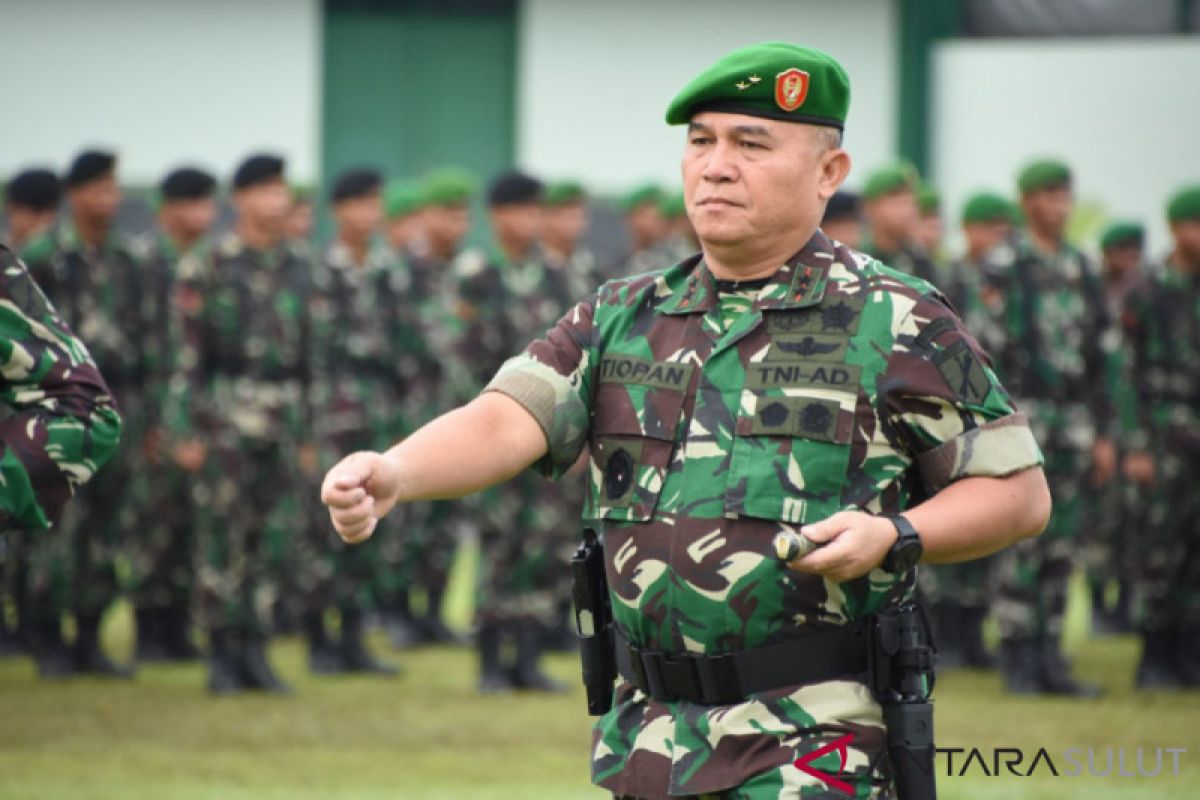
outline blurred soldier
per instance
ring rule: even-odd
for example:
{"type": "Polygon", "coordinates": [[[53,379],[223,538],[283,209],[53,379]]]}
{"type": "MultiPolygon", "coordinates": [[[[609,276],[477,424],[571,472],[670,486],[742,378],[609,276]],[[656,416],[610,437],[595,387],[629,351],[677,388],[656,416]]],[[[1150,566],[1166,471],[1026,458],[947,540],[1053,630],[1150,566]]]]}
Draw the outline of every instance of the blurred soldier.
{"type": "MultiPolygon", "coordinates": [[[[83,342],[70,332],[14,253],[0,244],[0,347],[7,356],[0,370],[0,398],[7,413],[0,422],[0,470],[4,478],[0,493],[0,553],[25,555],[29,548],[26,538],[51,537],[57,547],[67,544],[58,532],[47,530],[58,516],[64,504],[116,451],[121,424],[111,397],[83,342]]],[[[15,641],[0,605],[0,655],[22,653],[24,641],[15,641]]],[[[0,558],[0,569],[11,570],[17,565],[0,558]]],[[[19,609],[25,611],[23,598],[17,597],[19,609]]],[[[10,598],[0,596],[1,605],[10,598]]]]}
{"type": "Polygon", "coordinates": [[[577,279],[597,285],[602,281],[595,254],[582,243],[590,222],[587,195],[582,184],[566,181],[549,185],[543,196],[543,205],[541,246],[545,263],[550,268],[563,270],[577,279]]]}
{"type": "Polygon", "coordinates": [[[937,265],[943,264],[942,249],[944,233],[944,226],[941,214],[941,198],[936,189],[928,185],[922,185],[917,192],[917,201],[919,216],[914,235],[914,241],[920,248],[937,265]]]}
{"type": "Polygon", "coordinates": [[[673,265],[698,252],[700,247],[693,228],[687,215],[685,201],[682,193],[665,195],[660,203],[660,211],[666,227],[666,234],[659,247],[664,260],[663,266],[673,265]]]}
{"type": "MultiPolygon", "coordinates": [[[[314,270],[312,298],[315,429],[322,461],[328,463],[340,453],[375,448],[399,435],[394,426],[393,405],[401,390],[397,380],[396,332],[388,328],[391,307],[405,302],[390,282],[393,264],[385,246],[375,240],[383,219],[380,173],[372,169],[352,169],[338,175],[329,194],[336,233],[314,270]]],[[[311,503],[314,485],[305,494],[306,537],[297,543],[305,636],[308,640],[311,670],[322,675],[349,672],[396,674],[396,670],[374,659],[367,646],[364,621],[367,597],[379,563],[378,546],[350,549],[334,536],[318,504],[311,503]],[[336,645],[330,639],[324,622],[328,609],[337,609],[341,619],[340,638],[336,645]]]]}
{"type": "Polygon", "coordinates": [[[306,248],[311,244],[314,221],[314,208],[313,191],[309,186],[295,185],[290,188],[290,201],[286,224],[286,240],[295,245],[301,245],[306,248]]]}
{"type": "MultiPolygon", "coordinates": [[[[421,181],[419,197],[406,199],[405,204],[420,208],[421,247],[395,262],[393,273],[394,290],[404,301],[393,306],[389,323],[396,332],[390,337],[399,349],[395,355],[400,386],[395,404],[395,429],[405,436],[469,391],[470,382],[456,352],[460,328],[453,285],[453,264],[471,228],[470,204],[477,191],[477,181],[470,173],[452,166],[433,170],[421,181]]],[[[456,529],[461,514],[457,504],[449,502],[414,504],[405,516],[405,537],[385,537],[379,546],[383,567],[375,586],[375,596],[392,644],[398,648],[430,643],[457,643],[460,639],[443,621],[443,604],[457,542],[456,529]],[[412,601],[417,589],[424,595],[424,610],[418,614],[412,601]]]]}
{"type": "MultiPolygon", "coordinates": [[[[1119,477],[1104,486],[1091,487],[1083,528],[1086,533],[1083,554],[1091,595],[1092,631],[1099,634],[1128,633],[1131,629],[1131,587],[1137,555],[1135,532],[1144,529],[1142,488],[1119,477]],[[1109,587],[1116,588],[1116,597],[1111,609],[1108,599],[1109,587]]],[[[1101,274],[1107,313],[1114,322],[1120,320],[1130,294],[1144,283],[1144,228],[1137,222],[1116,222],[1106,227],[1101,236],[1101,274]]],[[[1122,347],[1105,377],[1109,392],[1115,401],[1123,430],[1136,426],[1136,389],[1128,380],[1124,363],[1126,350],[1122,347]]]]}
{"type": "Polygon", "coordinates": [[[916,238],[920,220],[920,212],[917,200],[918,177],[915,170],[906,163],[898,163],[878,169],[869,176],[862,194],[864,214],[870,231],[863,243],[863,250],[893,268],[935,284],[939,283],[936,266],[916,238]]]}
{"type": "Polygon", "coordinates": [[[25,170],[14,176],[5,187],[4,214],[8,230],[0,237],[14,252],[21,252],[27,245],[50,229],[54,224],[62,194],[62,183],[51,170],[36,168],[25,170]]]}
{"type": "Polygon", "coordinates": [[[1013,260],[1009,245],[1017,215],[1014,204],[999,194],[982,191],[969,197],[962,210],[961,223],[965,249],[961,258],[951,264],[947,276],[946,295],[961,316],[968,329],[987,353],[995,357],[1003,345],[1002,304],[1008,264],[1013,260]]]}
{"type": "Polygon", "coordinates": [[[1124,318],[1132,359],[1130,384],[1137,390],[1139,433],[1130,443],[1132,452],[1125,463],[1125,473],[1133,482],[1150,487],[1149,520],[1137,533],[1138,569],[1136,583],[1137,623],[1143,647],[1135,684],[1142,689],[1200,687],[1200,495],[1195,488],[1200,469],[1200,184],[1180,191],[1169,202],[1167,213],[1174,245],[1162,271],[1130,296],[1124,318]]]}
{"type": "Polygon", "coordinates": [[[863,224],[861,209],[858,194],[846,191],[840,191],[828,201],[822,222],[822,230],[832,239],[854,249],[858,249],[861,244],[863,224]]]}
{"type": "Polygon", "coordinates": [[[65,177],[69,215],[58,227],[27,246],[24,252],[32,272],[69,327],[88,345],[126,421],[124,442],[107,469],[80,491],[79,502],[69,505],[58,528],[35,541],[30,555],[29,608],[37,616],[35,649],[40,673],[44,678],[86,673],[129,678],[133,670],[113,663],[100,648],[100,629],[103,613],[117,598],[119,591],[115,559],[136,527],[137,505],[128,491],[145,413],[145,350],[147,339],[141,304],[142,282],[141,270],[125,237],[113,227],[122,196],[116,180],[116,156],[108,152],[92,150],[81,153],[71,164],[65,177]],[[76,617],[76,640],[69,651],[63,641],[59,616],[68,610],[76,617]]]}
{"type": "MultiPolygon", "coordinates": [[[[480,691],[491,692],[520,688],[554,692],[564,688],[540,671],[539,661],[548,635],[556,626],[559,601],[567,589],[568,571],[566,562],[575,539],[579,506],[572,504],[573,497],[533,475],[524,475],[484,496],[480,513],[481,572],[477,608],[480,691]],[[510,661],[503,656],[510,648],[513,654],[510,661]]],[[[494,242],[487,253],[465,253],[456,266],[459,279],[459,294],[467,310],[461,353],[468,361],[476,387],[481,388],[526,336],[542,334],[567,310],[569,293],[590,290],[585,281],[564,271],[548,269],[540,259],[542,182],[517,171],[498,176],[489,187],[488,204],[494,242]]]]}
{"type": "Polygon", "coordinates": [[[1002,634],[1001,666],[1007,690],[1014,693],[1096,696],[1100,689],[1074,680],[1060,648],[1068,582],[1074,566],[1087,486],[1102,486],[1114,477],[1116,454],[1113,437],[1117,430],[1115,408],[1105,378],[1116,352],[1117,337],[1107,315],[1100,280],[1085,256],[1065,241],[1065,228],[1073,204],[1071,173],[1064,163],[1049,160],[1032,163],[1019,174],[1021,205],[1028,227],[1017,239],[1002,302],[1005,323],[1003,348],[995,354],[1000,373],[1023,412],[1029,415],[1031,426],[1046,456],[1045,470],[1054,495],[1054,510],[1048,529],[1037,539],[1023,542],[1005,553],[999,566],[1001,585],[996,610],[1002,634]]]}
{"type": "MultiPolygon", "coordinates": [[[[963,257],[951,266],[946,294],[960,314],[965,326],[987,353],[995,353],[1002,344],[1002,276],[991,261],[1011,232],[1015,211],[1013,204],[999,195],[983,193],[970,197],[964,207],[961,218],[966,248],[963,257]]],[[[945,668],[960,666],[983,668],[994,666],[994,660],[987,650],[983,638],[983,626],[993,595],[994,557],[958,563],[934,565],[919,572],[919,585],[932,613],[938,649],[938,665],[945,668]]]]}
{"type": "Polygon", "coordinates": [[[427,251],[423,224],[425,203],[424,192],[420,181],[412,179],[397,179],[388,182],[383,195],[383,203],[385,218],[384,230],[387,243],[396,259],[425,255],[427,251]]]}
{"type": "MultiPolygon", "coordinates": [[[[61,180],[51,170],[35,168],[25,170],[13,176],[5,188],[4,209],[7,231],[0,231],[0,242],[6,242],[12,250],[19,253],[26,245],[44,235],[54,225],[62,193],[61,180]]],[[[11,633],[4,611],[0,610],[0,656],[15,655],[25,652],[29,637],[26,587],[28,580],[27,539],[21,532],[16,532],[0,543],[0,609],[11,605],[16,616],[11,633]]]]}
{"type": "Polygon", "coordinates": [[[290,199],[282,158],[260,153],[247,158],[235,171],[232,183],[236,220],[233,232],[213,245],[211,253],[182,260],[178,279],[183,328],[177,375],[172,379],[170,424],[180,458],[206,450],[196,501],[200,508],[198,582],[201,617],[210,642],[209,691],[220,695],[248,690],[289,691],[267,661],[266,647],[282,569],[302,522],[299,503],[303,474],[316,468],[315,452],[305,440],[312,428],[310,384],[309,264],[286,239],[290,199]]]}
{"type": "Polygon", "coordinates": [[[658,246],[667,234],[667,226],[661,211],[663,192],[657,185],[645,184],[634,189],[620,199],[619,206],[624,215],[625,224],[630,243],[630,254],[625,258],[622,275],[640,274],[644,272],[668,266],[658,246]]]}
{"type": "Polygon", "coordinates": [[[183,166],[166,174],[159,187],[158,228],[139,243],[144,276],[143,315],[147,321],[145,430],[132,489],[138,496],[140,519],[131,549],[134,586],[132,595],[136,628],[136,659],[141,662],[188,661],[200,656],[190,639],[191,619],[190,610],[196,576],[194,561],[195,540],[193,534],[197,511],[192,498],[196,465],[186,458],[183,466],[174,460],[166,445],[163,413],[167,405],[169,381],[176,370],[182,324],[175,284],[182,258],[203,258],[210,245],[207,237],[216,219],[215,178],[204,170],[183,166]]]}

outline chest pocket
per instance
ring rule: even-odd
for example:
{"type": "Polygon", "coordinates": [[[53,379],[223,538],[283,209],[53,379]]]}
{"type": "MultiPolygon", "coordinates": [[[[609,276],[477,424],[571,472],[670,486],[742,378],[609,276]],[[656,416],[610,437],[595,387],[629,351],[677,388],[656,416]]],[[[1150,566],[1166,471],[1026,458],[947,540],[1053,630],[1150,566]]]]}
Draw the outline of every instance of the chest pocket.
{"type": "Polygon", "coordinates": [[[593,407],[590,447],[591,457],[589,486],[585,510],[586,518],[636,522],[650,521],[657,506],[681,427],[684,401],[694,369],[694,365],[651,361],[633,357],[608,355],[602,359],[593,407]]]}
{"type": "Polygon", "coordinates": [[[750,362],[746,370],[746,382],[741,393],[725,497],[726,517],[746,516],[795,523],[817,521],[839,510],[849,462],[855,410],[862,368],[844,361],[850,338],[802,335],[774,338],[763,361],[750,362]]]}

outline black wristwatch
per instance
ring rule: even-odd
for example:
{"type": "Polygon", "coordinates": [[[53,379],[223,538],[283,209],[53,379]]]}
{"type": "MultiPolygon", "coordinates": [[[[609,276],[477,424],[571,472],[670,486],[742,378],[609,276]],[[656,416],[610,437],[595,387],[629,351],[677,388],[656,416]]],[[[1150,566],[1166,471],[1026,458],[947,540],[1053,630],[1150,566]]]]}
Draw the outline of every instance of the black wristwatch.
{"type": "Polygon", "coordinates": [[[902,573],[907,571],[917,564],[923,553],[923,547],[919,534],[909,521],[903,516],[899,514],[883,515],[893,523],[898,533],[898,538],[884,558],[881,566],[884,570],[894,573],[902,573]]]}

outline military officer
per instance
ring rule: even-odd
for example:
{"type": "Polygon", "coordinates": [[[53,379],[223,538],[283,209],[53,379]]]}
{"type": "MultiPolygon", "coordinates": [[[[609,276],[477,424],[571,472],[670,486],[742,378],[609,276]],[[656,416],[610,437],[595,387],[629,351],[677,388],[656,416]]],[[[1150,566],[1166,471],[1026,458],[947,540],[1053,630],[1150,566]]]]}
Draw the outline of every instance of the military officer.
{"type": "Polygon", "coordinates": [[[829,787],[794,762],[810,755],[855,796],[879,796],[890,782],[882,710],[863,681],[858,621],[910,595],[915,560],[950,561],[982,556],[1041,529],[1050,509],[1033,436],[952,311],[930,285],[830,241],[818,228],[823,209],[850,169],[840,142],[849,102],[849,77],[826,53],[785,43],[767,43],[729,53],[685,87],[668,108],[667,123],[687,126],[682,168],[689,212],[704,251],[671,268],[606,284],[500,370],[480,397],[430,424],[387,453],[355,453],[329,471],[322,490],[336,528],[347,541],[363,541],[397,502],[469,492],[502,481],[533,465],[551,476],[568,472],[587,447],[591,459],[585,521],[602,533],[622,679],[594,734],[592,780],[621,797],[704,795],[747,798],[818,796],[829,787]],[[774,556],[772,538],[787,531],[804,533],[821,547],[787,564],[774,556]]]}

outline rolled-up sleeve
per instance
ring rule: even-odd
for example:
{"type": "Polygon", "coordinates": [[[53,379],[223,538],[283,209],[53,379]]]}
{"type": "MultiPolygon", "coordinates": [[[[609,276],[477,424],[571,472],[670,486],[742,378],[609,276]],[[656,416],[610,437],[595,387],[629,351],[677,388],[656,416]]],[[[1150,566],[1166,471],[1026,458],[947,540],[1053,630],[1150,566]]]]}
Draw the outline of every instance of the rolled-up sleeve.
{"type": "Polygon", "coordinates": [[[540,339],[534,341],[520,354],[505,362],[483,391],[502,393],[518,402],[535,418],[546,436],[549,451],[535,466],[544,476],[559,478],[576,463],[586,441],[590,424],[590,403],[594,357],[593,333],[595,302],[593,298],[578,303],[540,339]]]}

